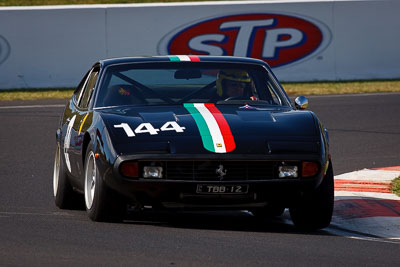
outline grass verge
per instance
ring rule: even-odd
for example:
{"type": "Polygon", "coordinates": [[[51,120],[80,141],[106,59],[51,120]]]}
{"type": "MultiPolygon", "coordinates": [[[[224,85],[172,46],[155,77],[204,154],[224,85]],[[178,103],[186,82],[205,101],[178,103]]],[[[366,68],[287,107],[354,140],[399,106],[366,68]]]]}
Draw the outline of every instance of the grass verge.
{"type": "Polygon", "coordinates": [[[392,192],[398,196],[400,196],[400,176],[396,178],[392,181],[391,185],[392,191],[392,192]]]}
{"type": "Polygon", "coordinates": [[[71,97],[73,93],[73,88],[67,88],[45,89],[41,89],[33,88],[31,89],[24,89],[0,90],[0,101],[28,100],[51,99],[67,99],[71,97]]]}
{"type": "MultiPolygon", "coordinates": [[[[282,84],[286,91],[290,95],[308,95],[343,94],[369,93],[392,92],[400,92],[400,80],[387,80],[385,81],[368,81],[334,82],[315,82],[293,83],[284,83],[282,84]]],[[[50,99],[67,99],[71,97],[74,89],[72,88],[63,88],[47,89],[34,88],[30,89],[22,89],[0,90],[0,101],[25,100],[50,99]]]]}
{"type": "MultiPolygon", "coordinates": [[[[145,3],[168,2],[183,2],[194,1],[192,0],[0,0],[0,6],[28,6],[51,5],[68,5],[91,4],[118,4],[139,3],[145,3]]],[[[199,1],[208,1],[206,0],[196,0],[199,1]]],[[[221,1],[223,0],[216,0],[221,1]]],[[[238,1],[240,0],[233,0],[238,1]]]]}
{"type": "Polygon", "coordinates": [[[284,90],[290,95],[294,95],[335,94],[343,94],[366,93],[395,92],[400,92],[400,80],[376,80],[374,81],[353,81],[331,82],[315,82],[293,83],[283,83],[284,90]]]}

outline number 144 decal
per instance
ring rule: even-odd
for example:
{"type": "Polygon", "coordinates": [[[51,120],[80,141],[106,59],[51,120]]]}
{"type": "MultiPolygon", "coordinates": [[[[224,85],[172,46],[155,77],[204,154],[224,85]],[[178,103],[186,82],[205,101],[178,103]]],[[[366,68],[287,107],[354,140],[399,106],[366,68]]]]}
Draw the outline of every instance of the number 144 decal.
{"type": "Polygon", "coordinates": [[[148,133],[151,135],[157,135],[159,131],[169,131],[184,132],[185,128],[186,127],[181,127],[177,122],[173,121],[168,121],[159,129],[152,127],[154,126],[150,123],[142,123],[133,130],[132,129],[127,123],[123,123],[116,125],[113,126],[116,128],[121,128],[124,130],[128,137],[134,137],[136,133],[137,134],[148,133]]]}

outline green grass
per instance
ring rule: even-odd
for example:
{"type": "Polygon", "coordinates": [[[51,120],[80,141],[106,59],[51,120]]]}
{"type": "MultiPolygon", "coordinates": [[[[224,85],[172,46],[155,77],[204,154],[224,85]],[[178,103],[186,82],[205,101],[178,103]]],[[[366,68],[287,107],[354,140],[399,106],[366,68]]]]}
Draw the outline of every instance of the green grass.
{"type": "Polygon", "coordinates": [[[391,185],[392,187],[392,192],[398,196],[400,196],[400,176],[396,178],[392,181],[391,185]]]}
{"type": "Polygon", "coordinates": [[[283,86],[286,92],[291,95],[295,95],[336,94],[369,93],[392,92],[400,92],[400,80],[381,80],[379,81],[352,81],[330,82],[315,82],[293,83],[283,83],[283,86]]]}
{"type": "MultiPolygon", "coordinates": [[[[283,83],[283,86],[289,95],[309,95],[340,94],[372,93],[389,92],[400,92],[400,80],[390,80],[386,81],[363,81],[341,82],[315,82],[293,83],[283,83]]],[[[50,99],[65,99],[70,98],[73,92],[73,88],[66,88],[44,89],[22,89],[0,90],[0,101],[25,100],[50,99]]]]}
{"type": "Polygon", "coordinates": [[[24,89],[0,90],[0,101],[26,100],[50,99],[67,99],[71,97],[73,93],[73,89],[71,88],[44,89],[38,89],[32,88],[34,89],[24,89]]]}
{"type": "MultiPolygon", "coordinates": [[[[116,4],[137,3],[149,3],[172,2],[187,2],[190,0],[30,0],[32,1],[26,0],[0,0],[0,6],[24,6],[55,5],[66,5],[89,4],[116,4]]],[[[200,0],[205,1],[207,0],[200,0]]]]}

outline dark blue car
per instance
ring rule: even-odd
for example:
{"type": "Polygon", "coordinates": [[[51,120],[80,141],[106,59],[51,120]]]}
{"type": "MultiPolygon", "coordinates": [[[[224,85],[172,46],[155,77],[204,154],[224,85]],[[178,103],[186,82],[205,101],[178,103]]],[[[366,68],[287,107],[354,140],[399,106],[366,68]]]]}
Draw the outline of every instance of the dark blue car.
{"type": "Polygon", "coordinates": [[[303,229],[320,229],[328,226],[331,220],[334,200],[333,173],[329,152],[327,131],[313,112],[304,110],[308,105],[306,97],[298,97],[293,105],[269,67],[265,62],[251,58],[195,56],[160,56],[107,59],[96,62],[84,77],[66,106],[61,118],[56,137],[57,145],[54,168],[54,193],[56,205],[61,208],[71,208],[84,197],[88,216],[95,221],[122,221],[129,205],[139,208],[146,206],[154,209],[207,210],[248,210],[256,216],[280,216],[288,207],[294,224],[303,229]]]}

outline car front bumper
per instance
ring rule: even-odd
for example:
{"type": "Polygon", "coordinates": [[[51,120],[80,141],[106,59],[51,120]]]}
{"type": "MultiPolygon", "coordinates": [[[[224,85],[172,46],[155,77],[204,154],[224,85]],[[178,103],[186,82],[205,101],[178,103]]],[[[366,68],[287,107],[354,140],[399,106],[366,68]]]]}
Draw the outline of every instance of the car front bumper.
{"type": "MultiPolygon", "coordinates": [[[[303,194],[310,191],[315,190],[323,179],[323,168],[320,169],[317,175],[307,178],[283,178],[269,177],[265,179],[252,180],[251,178],[247,177],[243,179],[227,180],[221,180],[217,179],[209,180],[178,180],[171,178],[150,179],[141,177],[137,178],[128,178],[121,175],[119,171],[119,164],[126,160],[132,160],[132,157],[121,157],[116,160],[113,166],[109,167],[104,173],[103,179],[108,186],[120,194],[131,200],[133,204],[149,205],[167,208],[194,209],[243,209],[261,207],[265,206],[271,203],[278,203],[282,206],[288,207],[303,194]],[[238,193],[222,192],[217,188],[232,188],[232,186],[241,186],[246,187],[245,191],[238,193]],[[199,192],[199,186],[208,186],[213,189],[217,189],[210,192],[199,192]]],[[[307,157],[307,160],[311,160],[318,161],[323,166],[319,157],[307,157]]],[[[295,161],[299,161],[300,157],[293,157],[289,159],[295,161]]]]}

